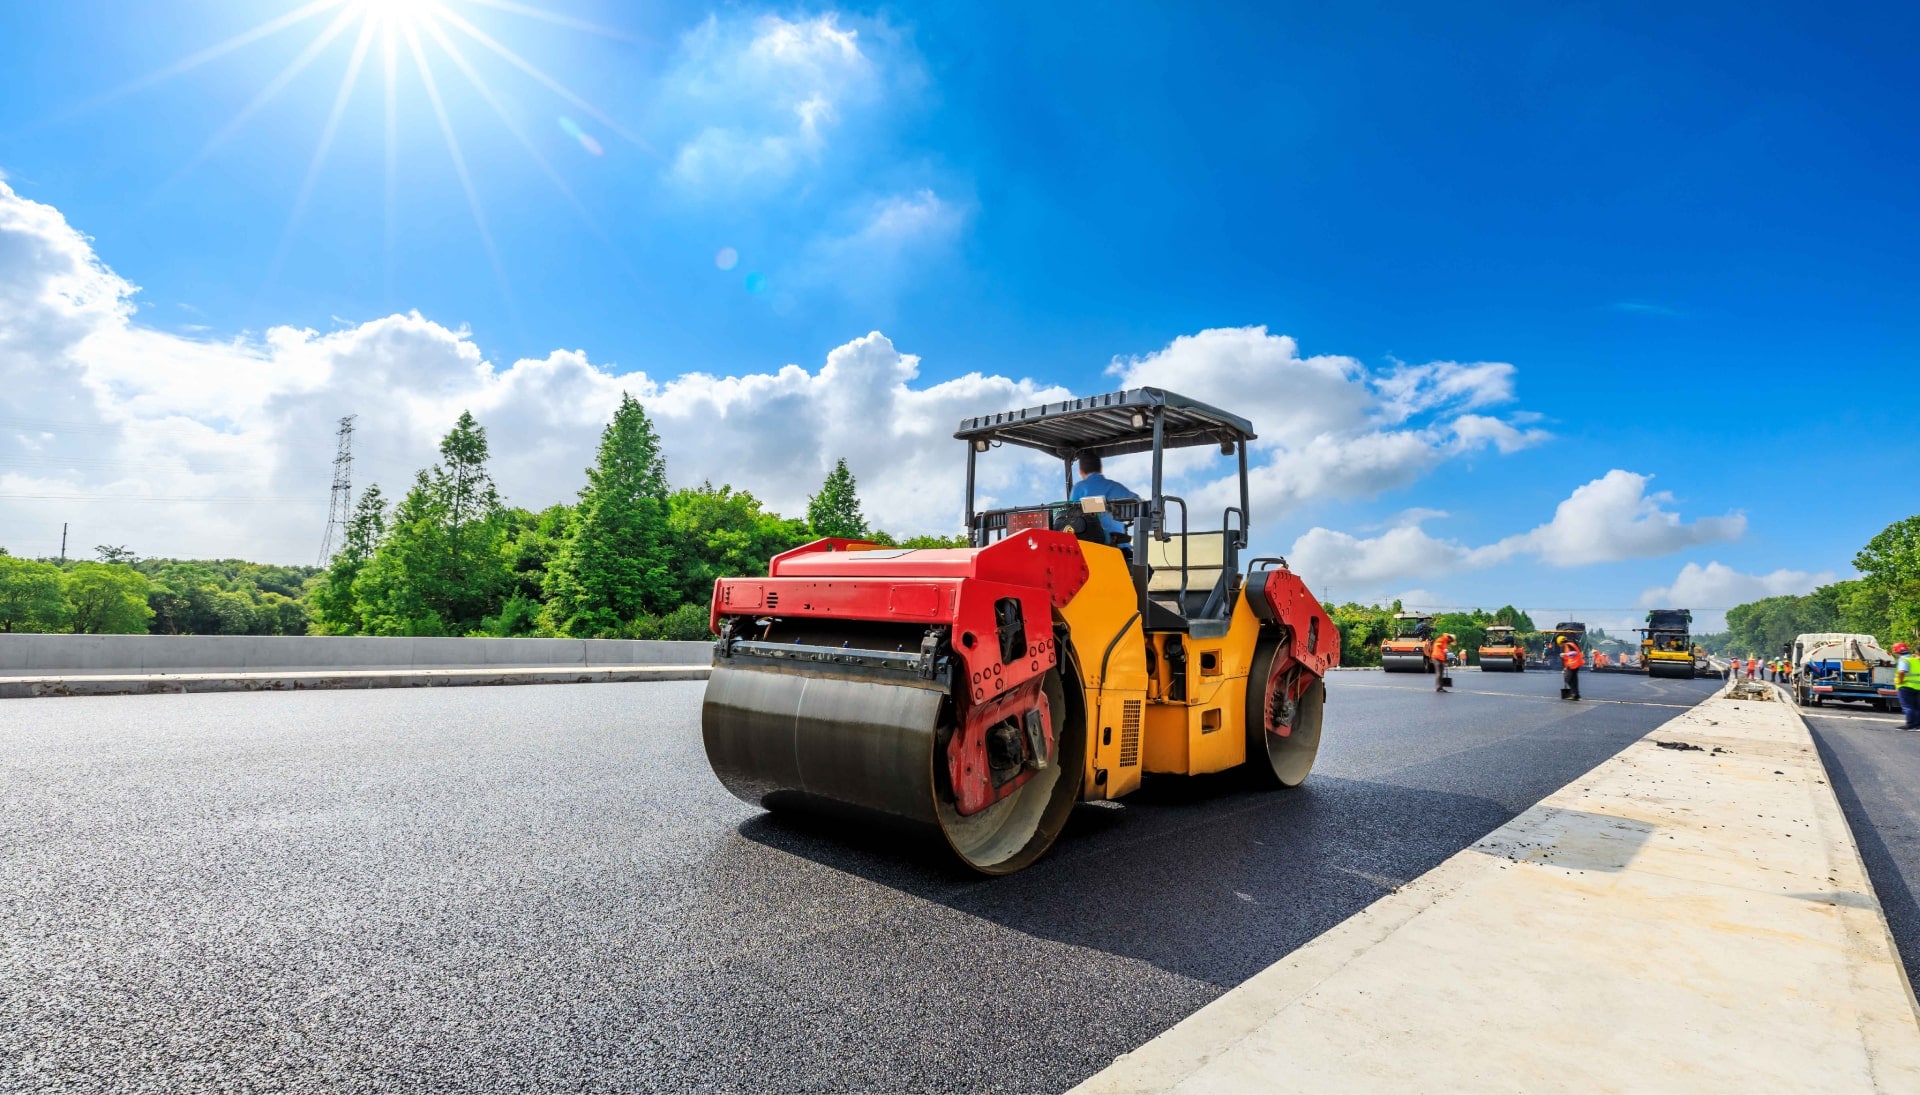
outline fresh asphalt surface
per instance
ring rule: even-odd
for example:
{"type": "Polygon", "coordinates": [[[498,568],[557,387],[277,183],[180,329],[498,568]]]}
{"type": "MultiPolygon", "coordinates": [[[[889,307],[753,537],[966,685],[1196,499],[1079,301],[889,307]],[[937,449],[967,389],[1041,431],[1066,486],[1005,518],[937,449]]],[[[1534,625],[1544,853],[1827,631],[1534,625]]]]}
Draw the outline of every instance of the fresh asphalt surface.
{"type": "Polygon", "coordinates": [[[1920,733],[1902,732],[1903,715],[1874,712],[1860,704],[1832,704],[1819,708],[1802,708],[1872,881],[1911,982],[1920,984],[1920,870],[1920,733]]]}
{"type": "Polygon", "coordinates": [[[0,1089],[159,1087],[1039,1090],[1066,1088],[1468,844],[1713,691],[1718,684],[1589,673],[1580,705],[1557,700],[1557,674],[1496,675],[1456,669],[1457,692],[1436,697],[1427,678],[1356,671],[1332,675],[1320,766],[1300,790],[1258,793],[1231,776],[1156,780],[1121,804],[1082,806],[1049,857],[1009,879],[968,878],[898,836],[770,816],[731,798],[708,773],[697,723],[702,684],[631,684],[8,700],[0,710],[0,1089]]]}

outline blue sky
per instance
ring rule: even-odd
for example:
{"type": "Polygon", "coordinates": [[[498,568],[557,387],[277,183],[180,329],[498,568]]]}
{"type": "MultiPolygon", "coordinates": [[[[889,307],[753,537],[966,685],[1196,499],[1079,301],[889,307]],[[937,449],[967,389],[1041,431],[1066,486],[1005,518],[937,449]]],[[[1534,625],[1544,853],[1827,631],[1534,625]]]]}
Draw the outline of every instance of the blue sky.
{"type": "MultiPolygon", "coordinates": [[[[302,7],[296,2],[72,3],[0,7],[0,173],[0,372],[17,395],[0,416],[0,542],[23,554],[55,550],[60,520],[144,552],[310,560],[321,537],[334,417],[361,413],[360,476],[396,487],[462,405],[490,425],[509,499],[536,506],[571,496],[597,423],[624,385],[657,408],[675,479],[724,478],[793,509],[835,456],[848,455],[884,524],[943,528],[960,484],[949,419],[1019,400],[1152,381],[1243,408],[1270,441],[1255,533],[1338,597],[1409,594],[1429,604],[1533,607],[1621,620],[1664,593],[1712,608],[1846,574],[1853,550],[1915,502],[1892,485],[1920,454],[1920,434],[1894,396],[1917,348],[1914,10],[1702,5],[1228,6],[1030,5],[855,8],[454,0],[325,5],[213,57],[205,51],[302,7]],[[358,80],[340,93],[364,33],[358,80]]],[[[1042,482],[1012,470],[995,488],[1009,498],[1042,482]]]]}

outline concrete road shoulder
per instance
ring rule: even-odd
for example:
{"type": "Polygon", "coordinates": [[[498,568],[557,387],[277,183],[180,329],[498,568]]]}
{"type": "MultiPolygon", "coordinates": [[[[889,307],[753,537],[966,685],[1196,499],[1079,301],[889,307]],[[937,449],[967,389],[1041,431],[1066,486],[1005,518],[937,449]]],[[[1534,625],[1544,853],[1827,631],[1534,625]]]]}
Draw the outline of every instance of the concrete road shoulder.
{"type": "Polygon", "coordinates": [[[1733,699],[1724,692],[1666,724],[1475,844],[1267,969],[1081,1085],[1084,1092],[1406,1090],[1920,1090],[1920,1027],[1911,990],[1843,815],[1803,722],[1789,703],[1733,699]]]}

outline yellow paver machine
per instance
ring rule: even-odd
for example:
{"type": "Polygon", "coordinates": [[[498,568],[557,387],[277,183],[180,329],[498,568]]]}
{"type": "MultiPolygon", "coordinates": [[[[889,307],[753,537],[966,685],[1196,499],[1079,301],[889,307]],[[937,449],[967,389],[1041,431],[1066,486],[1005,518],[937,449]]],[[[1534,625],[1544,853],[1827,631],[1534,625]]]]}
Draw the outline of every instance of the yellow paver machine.
{"type": "Polygon", "coordinates": [[[904,819],[936,833],[961,861],[984,874],[1004,874],[1031,864],[1054,842],[1076,801],[1115,799],[1139,788],[1144,773],[1200,774],[1244,767],[1271,787],[1297,786],[1313,766],[1321,733],[1325,672],[1339,660],[1340,638],[1331,619],[1283,559],[1240,559],[1248,544],[1248,421],[1161,389],[1144,388],[966,419],[954,436],[967,444],[967,548],[906,550],[840,539],[820,540],[772,559],[767,577],[719,579],[711,608],[717,647],[702,712],[709,764],[728,790],[756,806],[904,819]],[[978,458],[1005,444],[1038,451],[1066,463],[1069,488],[1077,457],[1151,454],[1151,486],[1143,499],[1100,498],[976,510],[978,458]],[[1217,528],[1192,530],[1184,499],[1164,491],[1163,458],[1169,448],[1209,446],[1237,460],[1239,491],[1217,528]]]}
{"type": "Polygon", "coordinates": [[[1648,613],[1646,627],[1638,629],[1642,634],[1641,651],[1642,665],[1651,678],[1690,679],[1696,675],[1696,651],[1690,639],[1691,611],[1686,609],[1655,609],[1648,613]]]}

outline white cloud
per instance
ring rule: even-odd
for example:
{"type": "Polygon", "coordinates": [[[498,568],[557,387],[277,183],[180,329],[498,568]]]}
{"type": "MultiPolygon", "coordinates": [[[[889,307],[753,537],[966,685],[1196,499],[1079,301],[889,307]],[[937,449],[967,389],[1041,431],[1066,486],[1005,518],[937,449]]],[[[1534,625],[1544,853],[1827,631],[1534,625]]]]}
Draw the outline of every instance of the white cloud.
{"type": "MultiPolygon", "coordinates": [[[[1253,326],[1210,330],[1180,337],[1155,354],[1115,360],[1108,371],[1124,386],[1166,387],[1229,410],[1253,422],[1259,435],[1250,480],[1256,532],[1302,504],[1320,499],[1369,497],[1412,484],[1445,460],[1493,448],[1504,454],[1546,441],[1547,431],[1522,426],[1534,418],[1521,412],[1504,419],[1466,412],[1512,401],[1514,366],[1499,362],[1403,364],[1376,373],[1354,358],[1336,355],[1300,356],[1294,338],[1253,326]]],[[[1230,476],[1197,483],[1189,478],[1210,462],[1207,452],[1191,450],[1168,462],[1170,470],[1199,509],[1214,512],[1236,501],[1237,480],[1230,476]]]]}
{"type": "Polygon", "coordinates": [[[1359,586],[1379,590],[1411,579],[1432,580],[1460,571],[1469,556],[1469,550],[1456,542],[1433,537],[1417,524],[1404,524],[1367,539],[1317,526],[1298,537],[1286,555],[1292,567],[1318,585],[1359,586]]]}
{"type": "MultiPolygon", "coordinates": [[[[823,156],[835,131],[880,100],[891,79],[875,49],[877,36],[845,24],[837,14],[791,19],[769,14],[752,20],[711,16],[683,39],[675,64],[664,83],[663,110],[666,117],[695,119],[696,128],[685,137],[672,159],[671,176],[679,183],[699,192],[724,191],[783,180],[823,156]]],[[[896,67],[913,69],[911,58],[890,58],[896,67]]],[[[885,39],[884,26],[869,27],[885,39]]]]}
{"type": "Polygon", "coordinates": [[[1703,633],[1725,630],[1725,609],[1772,596],[1803,595],[1839,579],[1834,571],[1809,572],[1782,568],[1766,574],[1747,574],[1714,560],[1704,566],[1691,562],[1685,564],[1670,585],[1649,588],[1642,593],[1638,603],[1642,608],[1665,607],[1694,608],[1694,629],[1703,633]]]}
{"type": "MultiPolygon", "coordinates": [[[[389,316],[325,333],[279,326],[259,337],[217,342],[169,333],[134,321],[134,287],[98,262],[88,241],[51,206],[23,199],[0,181],[0,380],[9,394],[0,422],[0,541],[18,552],[52,553],[62,520],[73,521],[76,552],[101,542],[126,543],[143,554],[230,554],[297,562],[316,552],[324,523],[335,420],[356,413],[355,480],[401,490],[461,410],[470,409],[488,429],[497,480],[511,503],[538,507],[573,496],[600,429],[625,389],[644,401],[661,432],[674,482],[732,481],[787,513],[801,512],[835,457],[846,456],[859,476],[871,514],[892,528],[915,531],[958,528],[964,454],[950,434],[963,415],[1065,398],[1065,388],[978,372],[933,385],[917,385],[918,362],[876,331],[833,350],[821,366],[724,377],[695,373],[668,379],[614,372],[575,349],[501,366],[488,361],[468,334],[413,314],[389,316]],[[111,497],[242,500],[248,502],[110,502],[111,497]]],[[[1059,491],[1045,462],[998,454],[982,462],[980,489],[990,499],[1052,495],[1059,491]]],[[[881,209],[879,231],[930,212],[923,199],[917,209],[881,209]]]]}
{"type": "Polygon", "coordinates": [[[1600,478],[1578,488],[1557,507],[1552,521],[1486,549],[1492,562],[1519,553],[1532,553],[1551,565],[1564,567],[1665,555],[1704,544],[1737,540],[1746,530],[1746,518],[1739,512],[1687,522],[1678,514],[1662,507],[1675,501],[1669,492],[1646,492],[1651,477],[1615,468],[1600,478]]]}
{"type": "Polygon", "coordinates": [[[818,238],[806,249],[796,279],[803,286],[824,286],[869,303],[889,297],[914,271],[950,246],[959,236],[969,211],[961,205],[943,198],[928,187],[908,193],[888,195],[858,207],[848,230],[818,238]]]}
{"type": "MultiPolygon", "coordinates": [[[[1032,380],[978,373],[922,385],[917,361],[876,331],[832,350],[816,368],[797,365],[737,376],[620,374],[573,348],[502,365],[489,361],[469,335],[410,312],[321,332],[284,326],[222,342],[169,333],[135,319],[135,287],[111,272],[54,207],[21,198],[0,181],[0,380],[9,396],[0,417],[0,540],[16,552],[52,553],[63,521],[73,521],[76,554],[97,543],[123,543],[146,555],[235,555],[293,563],[312,558],[323,531],[336,418],[356,413],[355,482],[401,490],[463,408],[488,427],[497,481],[510,502],[535,508],[571,498],[622,389],[643,400],[662,434],[672,480],[733,482],[784,512],[799,513],[835,457],[849,458],[873,518],[894,531],[955,530],[959,519],[964,453],[950,434],[962,416],[1059,400],[1071,392],[1032,380]]],[[[1115,365],[1124,384],[1166,383],[1248,414],[1266,430],[1256,457],[1256,531],[1274,529],[1275,501],[1353,496],[1412,481],[1437,462],[1487,445],[1461,439],[1459,409],[1506,397],[1504,371],[1438,364],[1415,383],[1382,380],[1348,358],[1298,358],[1292,340],[1249,327],[1178,338],[1161,352],[1115,365]],[[1414,406],[1424,421],[1386,426],[1414,406]]],[[[1003,449],[980,461],[982,502],[1058,496],[1060,468],[1048,458],[1003,449]]],[[[863,231],[874,241],[934,231],[950,211],[928,191],[877,203],[863,231]]],[[[1389,576],[1426,514],[1408,513],[1374,562],[1352,564],[1356,571],[1389,576]]],[[[1217,514],[1198,484],[1196,521],[1217,514]]]]}
{"type": "Polygon", "coordinates": [[[1491,444],[1503,455],[1511,454],[1544,442],[1552,436],[1546,430],[1535,427],[1522,428],[1514,423],[1522,419],[1518,414],[1510,421],[1474,414],[1462,414],[1450,423],[1456,450],[1471,451],[1491,444]]]}
{"type": "Polygon", "coordinates": [[[1316,576],[1314,581],[1380,589],[1405,581],[1425,581],[1502,564],[1527,555],[1554,566],[1566,567],[1669,554],[1703,543],[1736,539],[1745,531],[1744,517],[1738,514],[1687,521],[1661,506],[1672,502],[1670,494],[1645,492],[1649,477],[1617,469],[1576,489],[1556,507],[1553,519],[1531,530],[1478,548],[1431,535],[1421,526],[1446,514],[1416,508],[1397,515],[1385,532],[1369,538],[1316,526],[1297,538],[1287,555],[1299,571],[1316,576]]]}

